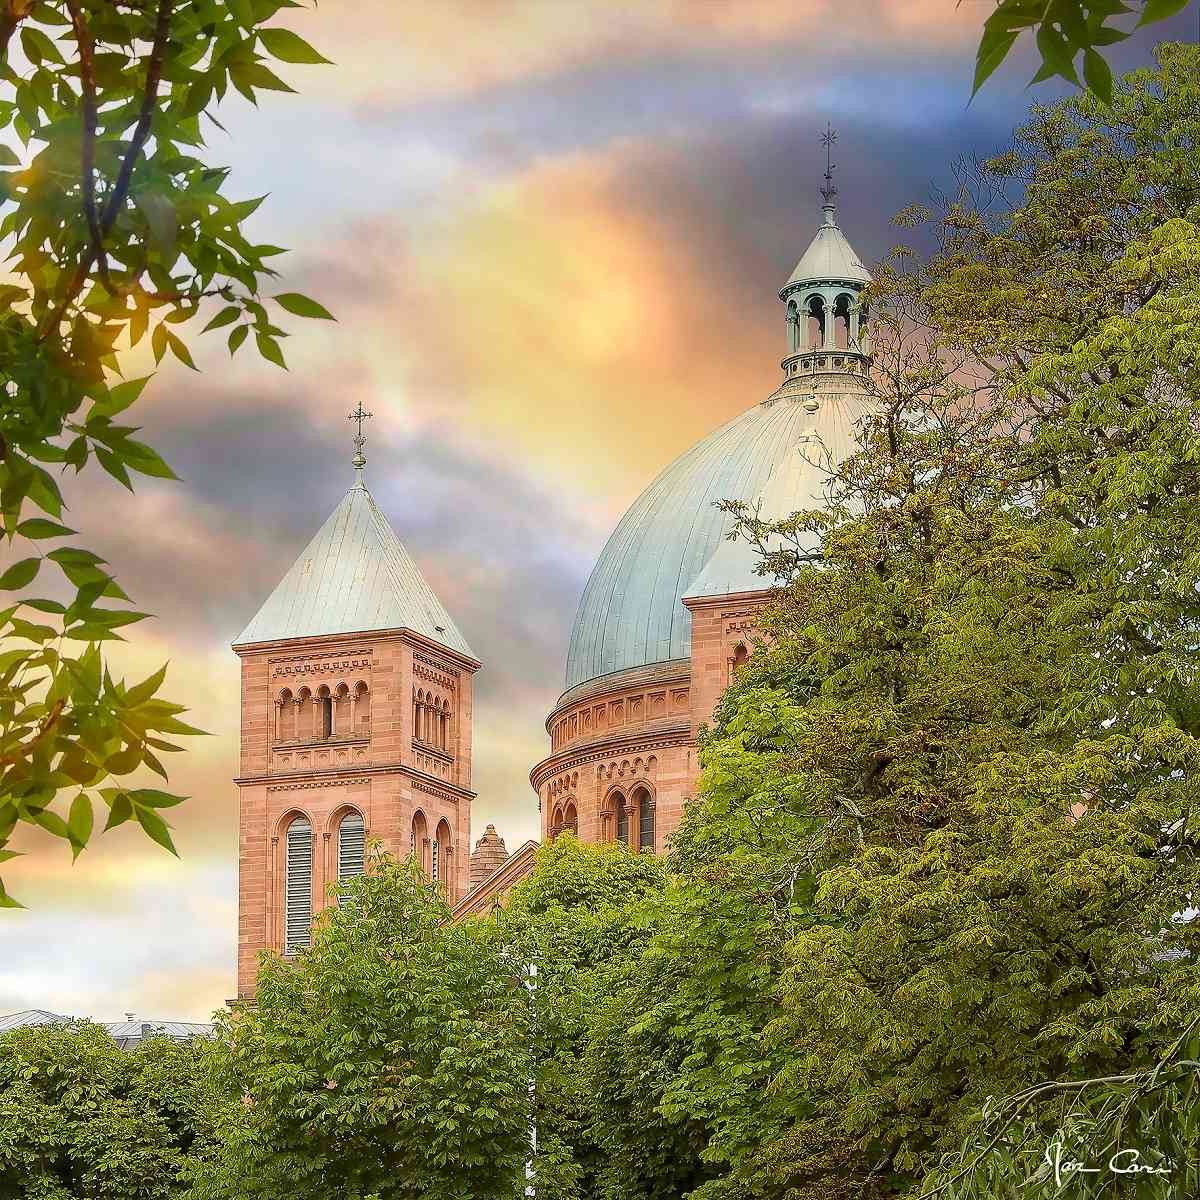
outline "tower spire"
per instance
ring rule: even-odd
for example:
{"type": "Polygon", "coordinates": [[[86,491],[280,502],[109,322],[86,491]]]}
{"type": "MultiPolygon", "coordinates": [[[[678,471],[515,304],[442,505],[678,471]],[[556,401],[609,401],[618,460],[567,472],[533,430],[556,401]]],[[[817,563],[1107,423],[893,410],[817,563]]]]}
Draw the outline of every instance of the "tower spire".
{"type": "Polygon", "coordinates": [[[832,149],[837,140],[837,132],[833,130],[831,124],[827,121],[827,130],[821,134],[821,141],[826,150],[826,168],[824,174],[824,185],[821,190],[825,215],[825,225],[836,225],[836,206],[835,199],[838,190],[833,181],[833,172],[836,165],[832,160],[832,149]]]}
{"type": "Polygon", "coordinates": [[[356,452],[353,461],[353,465],[355,469],[355,487],[363,488],[362,470],[366,463],[363,449],[366,439],[363,433],[363,421],[371,418],[373,414],[364,410],[360,399],[355,411],[348,415],[349,420],[356,422],[356,433],[353,440],[356,452]]]}

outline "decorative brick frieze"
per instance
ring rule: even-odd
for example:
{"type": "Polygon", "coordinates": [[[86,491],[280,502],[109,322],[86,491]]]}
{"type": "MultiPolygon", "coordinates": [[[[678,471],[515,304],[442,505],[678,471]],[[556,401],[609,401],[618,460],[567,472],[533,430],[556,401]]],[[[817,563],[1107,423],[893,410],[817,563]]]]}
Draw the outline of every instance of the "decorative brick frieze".
{"type": "Polygon", "coordinates": [[[344,656],[335,651],[325,655],[310,655],[280,660],[272,660],[272,677],[325,673],[351,672],[371,669],[373,661],[370,656],[354,658],[344,656]]]}

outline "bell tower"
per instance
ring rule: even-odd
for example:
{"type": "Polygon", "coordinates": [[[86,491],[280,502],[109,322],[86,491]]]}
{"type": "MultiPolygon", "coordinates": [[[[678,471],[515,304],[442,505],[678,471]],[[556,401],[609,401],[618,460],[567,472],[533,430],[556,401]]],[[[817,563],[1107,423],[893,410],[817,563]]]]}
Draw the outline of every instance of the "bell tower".
{"type": "Polygon", "coordinates": [[[473,673],[481,665],[365,486],[362,422],[370,416],[360,405],[349,419],[356,421],[354,483],[232,646],[241,661],[241,731],[238,779],[240,844],[238,1000],[253,1000],[259,955],[266,948],[289,956],[309,945],[313,920],[327,904],[337,904],[336,883],[364,870],[366,840],[377,837],[397,857],[413,854],[454,903],[469,887],[473,673]]]}

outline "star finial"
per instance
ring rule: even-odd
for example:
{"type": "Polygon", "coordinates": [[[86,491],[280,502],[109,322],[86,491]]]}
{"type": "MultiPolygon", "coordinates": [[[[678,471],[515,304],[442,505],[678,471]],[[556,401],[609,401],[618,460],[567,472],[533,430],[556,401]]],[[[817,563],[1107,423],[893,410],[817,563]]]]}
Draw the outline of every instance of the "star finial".
{"type": "Polygon", "coordinates": [[[357,481],[361,484],[361,472],[366,462],[363,450],[366,438],[363,432],[363,421],[371,418],[373,414],[364,410],[360,400],[355,411],[348,415],[349,420],[356,422],[356,433],[353,440],[356,452],[353,462],[357,475],[357,481]]]}
{"type": "Polygon", "coordinates": [[[821,141],[826,149],[826,169],[824,175],[825,185],[821,191],[825,205],[831,205],[838,191],[833,181],[833,172],[835,165],[832,160],[832,149],[837,140],[837,133],[827,121],[827,129],[821,136],[821,141]]]}

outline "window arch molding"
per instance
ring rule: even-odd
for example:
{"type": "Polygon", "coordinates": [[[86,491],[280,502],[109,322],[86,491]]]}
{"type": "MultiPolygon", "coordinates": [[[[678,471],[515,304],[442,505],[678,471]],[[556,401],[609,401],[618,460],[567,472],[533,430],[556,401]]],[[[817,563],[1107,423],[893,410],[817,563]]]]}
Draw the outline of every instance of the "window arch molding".
{"type": "Polygon", "coordinates": [[[626,812],[627,800],[627,784],[614,784],[607,792],[601,805],[602,831],[602,835],[605,841],[625,841],[628,845],[628,816],[626,812]]]}
{"type": "Polygon", "coordinates": [[[426,858],[429,839],[429,824],[427,816],[421,808],[416,808],[411,819],[410,848],[410,853],[416,860],[422,870],[427,870],[426,858]]]}
{"type": "Polygon", "coordinates": [[[654,851],[656,842],[656,796],[652,785],[647,782],[639,782],[630,788],[630,802],[635,811],[631,820],[630,837],[632,846],[640,850],[654,851]],[[636,830],[632,826],[632,820],[636,820],[636,830]]]}
{"type": "Polygon", "coordinates": [[[329,852],[327,860],[326,878],[338,882],[363,874],[366,869],[366,841],[368,830],[365,814],[354,804],[344,804],[334,811],[326,825],[325,837],[329,852]]]}
{"type": "Polygon", "coordinates": [[[314,826],[309,814],[299,809],[291,809],[280,818],[276,826],[276,840],[279,848],[280,914],[279,947],[285,955],[293,954],[309,945],[314,913],[314,826]]]}

